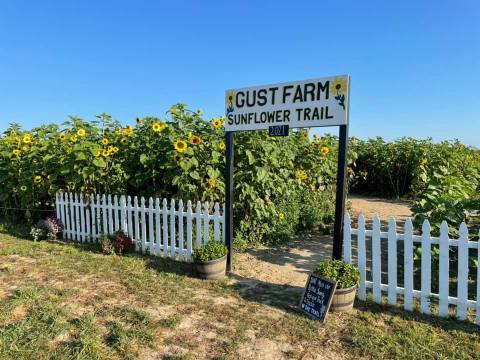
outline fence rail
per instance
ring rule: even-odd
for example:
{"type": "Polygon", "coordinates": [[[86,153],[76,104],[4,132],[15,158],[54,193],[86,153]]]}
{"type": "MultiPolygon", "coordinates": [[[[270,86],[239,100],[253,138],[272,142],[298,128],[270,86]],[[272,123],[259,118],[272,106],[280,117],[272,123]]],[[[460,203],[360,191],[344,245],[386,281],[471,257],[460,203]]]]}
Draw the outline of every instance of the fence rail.
{"type": "Polygon", "coordinates": [[[130,236],[134,242],[136,250],[151,255],[168,257],[183,261],[191,261],[193,248],[208,243],[211,239],[224,242],[225,229],[224,214],[224,205],[220,208],[219,203],[215,203],[212,210],[208,201],[203,204],[197,201],[195,209],[191,201],[187,201],[186,207],[181,199],[177,204],[173,198],[170,201],[150,198],[148,199],[129,196],[96,195],[71,193],[57,193],[56,198],[56,210],[57,216],[63,223],[63,234],[64,238],[80,242],[99,242],[102,234],[111,234],[117,231],[122,231],[130,236]]]}
{"type": "Polygon", "coordinates": [[[359,215],[357,228],[352,228],[350,215],[346,215],[344,221],[344,260],[350,263],[357,263],[360,273],[359,298],[365,301],[367,288],[372,290],[375,303],[382,303],[382,292],[387,293],[387,300],[390,305],[397,305],[399,295],[403,296],[403,307],[407,310],[414,310],[414,299],[419,299],[421,313],[432,314],[431,299],[438,301],[438,315],[442,317],[450,317],[451,310],[449,305],[456,306],[455,317],[460,320],[465,320],[475,312],[476,324],[480,326],[480,266],[472,267],[475,271],[470,272],[469,260],[473,258],[480,265],[480,241],[469,241],[468,229],[465,223],[460,224],[458,239],[450,239],[449,228],[445,221],[441,224],[439,237],[432,237],[430,224],[427,220],[423,223],[421,235],[414,234],[412,221],[408,218],[403,225],[403,234],[397,233],[397,221],[391,217],[388,222],[388,231],[382,231],[380,219],[375,216],[371,229],[366,229],[365,216],[359,215]],[[420,266],[414,267],[414,248],[421,248],[420,266]],[[415,288],[415,272],[420,284],[415,288]],[[432,259],[432,248],[438,256],[432,259]],[[438,288],[438,292],[432,292],[432,285],[438,288]],[[439,269],[432,273],[432,264],[439,269]],[[386,265],[381,261],[386,257],[386,265]],[[399,279],[403,286],[398,286],[399,279]],[[439,278],[432,278],[432,274],[439,278]]]}

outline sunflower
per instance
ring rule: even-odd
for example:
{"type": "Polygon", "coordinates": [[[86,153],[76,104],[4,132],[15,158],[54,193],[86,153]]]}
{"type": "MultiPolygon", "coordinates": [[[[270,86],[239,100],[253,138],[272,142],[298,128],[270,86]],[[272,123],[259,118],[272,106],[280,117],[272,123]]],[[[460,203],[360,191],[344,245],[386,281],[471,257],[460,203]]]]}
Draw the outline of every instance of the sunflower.
{"type": "Polygon", "coordinates": [[[24,185],[20,187],[20,189],[23,193],[24,192],[27,190],[27,186],[24,185]]]}
{"type": "Polygon", "coordinates": [[[13,155],[19,157],[21,153],[21,150],[19,149],[14,149],[12,152],[13,155]]]}
{"type": "Polygon", "coordinates": [[[218,146],[218,147],[221,151],[225,150],[226,146],[224,142],[221,142],[218,146]]]}
{"type": "Polygon", "coordinates": [[[106,138],[102,138],[101,142],[103,145],[107,145],[109,142],[110,141],[106,138]]]}
{"type": "Polygon", "coordinates": [[[128,125],[124,130],[124,134],[128,136],[132,135],[133,134],[133,130],[132,126],[128,125]]]}
{"type": "Polygon", "coordinates": [[[86,131],[84,129],[80,129],[77,131],[77,135],[80,137],[84,137],[86,135],[86,131]]]}
{"type": "Polygon", "coordinates": [[[166,127],[166,124],[164,122],[160,121],[156,122],[152,125],[153,132],[159,132],[163,131],[166,127]]]}
{"type": "Polygon", "coordinates": [[[213,127],[216,129],[220,128],[222,125],[222,121],[220,119],[216,118],[213,118],[211,122],[213,127]]]}
{"type": "Polygon", "coordinates": [[[108,150],[103,150],[102,153],[103,158],[104,157],[108,157],[110,154],[108,150]]]}
{"type": "Polygon", "coordinates": [[[228,91],[226,95],[225,100],[227,105],[231,105],[233,106],[235,96],[235,92],[233,91],[228,91]]]}
{"type": "Polygon", "coordinates": [[[428,162],[428,160],[426,159],[422,159],[421,161],[421,165],[426,165],[428,162]]]}
{"type": "Polygon", "coordinates": [[[24,143],[28,144],[32,142],[32,138],[30,134],[25,134],[22,139],[24,143]]]}
{"type": "Polygon", "coordinates": [[[114,132],[117,136],[122,134],[122,129],[118,128],[116,128],[114,132]]]}
{"type": "Polygon", "coordinates": [[[337,94],[346,93],[347,91],[347,82],[345,78],[335,78],[330,84],[330,91],[333,93],[339,95],[337,94]]]}
{"type": "Polygon", "coordinates": [[[100,150],[97,150],[95,153],[95,157],[100,157],[102,153],[100,150]]]}
{"type": "Polygon", "coordinates": [[[74,144],[78,139],[79,138],[75,135],[71,137],[70,139],[74,144]]]}
{"type": "Polygon", "coordinates": [[[174,146],[177,151],[181,153],[185,152],[187,148],[187,144],[186,142],[182,140],[179,140],[175,142],[174,146]]]}
{"type": "Polygon", "coordinates": [[[112,150],[113,153],[117,153],[119,150],[119,148],[117,147],[113,147],[112,150]]]}
{"type": "Polygon", "coordinates": [[[41,182],[42,181],[42,177],[39,175],[38,175],[34,177],[34,182],[37,184],[41,182]]]}
{"type": "Polygon", "coordinates": [[[216,180],[213,178],[209,178],[208,180],[208,184],[209,188],[213,189],[214,188],[216,187],[216,180]]]}
{"type": "Polygon", "coordinates": [[[173,157],[174,161],[178,163],[179,162],[183,159],[181,155],[177,154],[176,153],[173,157]]]}
{"type": "Polygon", "coordinates": [[[200,144],[201,140],[199,136],[196,135],[192,135],[192,137],[190,139],[191,144],[196,145],[200,144]]]}
{"type": "Polygon", "coordinates": [[[59,139],[62,141],[64,141],[66,138],[66,134],[64,133],[60,133],[59,135],[59,139]]]}
{"type": "Polygon", "coordinates": [[[321,149],[321,153],[325,156],[329,154],[329,150],[330,151],[328,147],[322,147],[321,149]]]}
{"type": "Polygon", "coordinates": [[[280,220],[284,220],[285,218],[285,214],[281,212],[278,216],[280,220]]]}
{"type": "Polygon", "coordinates": [[[297,178],[302,181],[306,180],[308,177],[308,176],[305,170],[298,170],[296,173],[297,178]]]}
{"type": "Polygon", "coordinates": [[[124,145],[128,143],[128,139],[126,138],[122,138],[120,142],[124,145]]]}

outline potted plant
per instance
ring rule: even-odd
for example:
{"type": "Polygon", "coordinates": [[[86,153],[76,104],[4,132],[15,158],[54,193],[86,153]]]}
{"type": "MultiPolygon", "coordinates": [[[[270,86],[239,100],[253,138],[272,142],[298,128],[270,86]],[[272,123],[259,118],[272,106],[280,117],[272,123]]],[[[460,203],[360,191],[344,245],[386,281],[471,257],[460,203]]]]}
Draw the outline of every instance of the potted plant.
{"type": "Polygon", "coordinates": [[[227,249],[225,245],[216,241],[211,241],[206,244],[202,245],[198,248],[194,249],[193,258],[198,276],[204,279],[219,279],[224,277],[226,272],[227,249]]]}
{"type": "Polygon", "coordinates": [[[314,274],[321,276],[332,281],[335,281],[337,286],[333,296],[330,309],[333,311],[348,311],[352,309],[355,297],[357,284],[359,284],[360,278],[358,269],[354,266],[341,260],[326,260],[317,264],[314,270],[314,274]]]}

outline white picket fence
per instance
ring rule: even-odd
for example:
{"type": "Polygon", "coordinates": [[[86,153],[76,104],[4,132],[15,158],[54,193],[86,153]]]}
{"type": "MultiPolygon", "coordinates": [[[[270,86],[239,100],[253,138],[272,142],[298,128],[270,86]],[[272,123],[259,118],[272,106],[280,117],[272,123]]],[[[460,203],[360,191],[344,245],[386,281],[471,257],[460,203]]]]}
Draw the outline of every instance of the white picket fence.
{"type": "Polygon", "coordinates": [[[171,198],[169,207],[167,199],[149,198],[148,202],[144,197],[133,197],[133,203],[130,196],[92,195],[65,193],[57,193],[56,198],[56,213],[63,225],[63,238],[80,242],[98,242],[103,234],[111,234],[120,230],[129,235],[135,243],[136,250],[156,256],[168,257],[182,261],[191,261],[193,248],[208,243],[213,234],[213,240],[225,242],[225,237],[224,204],[221,211],[219,203],[215,203],[212,210],[208,202],[202,204],[197,202],[194,210],[191,201],[187,201],[185,210],[182,199],[177,202],[171,198]]]}
{"type": "MultiPolygon", "coordinates": [[[[390,218],[388,222],[388,231],[382,232],[380,218],[374,217],[372,228],[367,230],[364,215],[359,216],[357,229],[352,228],[350,216],[346,215],[344,221],[344,261],[351,263],[356,263],[360,272],[360,282],[358,294],[359,299],[366,300],[366,288],[372,289],[373,299],[376,303],[382,303],[382,292],[387,292],[388,304],[397,305],[398,295],[403,295],[403,307],[407,310],[414,310],[414,298],[419,300],[421,312],[427,314],[432,313],[431,300],[438,301],[438,315],[442,317],[449,317],[449,305],[456,305],[456,317],[460,320],[466,320],[469,314],[469,309],[475,310],[476,316],[476,324],[480,326],[480,281],[470,285],[471,289],[475,288],[476,300],[468,299],[469,275],[469,253],[470,249],[480,264],[480,241],[470,241],[467,227],[465,223],[460,224],[458,240],[449,238],[449,229],[446,221],[442,222],[439,237],[430,236],[431,228],[428,220],[423,223],[421,236],[414,234],[412,221],[408,218],[403,225],[403,234],[397,233],[397,224],[395,218],[390,218]],[[450,275],[450,248],[455,248],[458,252],[458,266],[455,282],[457,286],[456,296],[451,296],[449,289],[450,275]],[[431,253],[432,245],[439,245],[439,264],[438,293],[432,293],[432,264],[431,253]],[[414,289],[414,244],[421,244],[420,280],[421,284],[419,289],[414,289]],[[403,242],[403,277],[403,287],[399,287],[397,283],[398,266],[397,261],[398,257],[397,246],[398,242],[403,242]],[[383,269],[384,277],[388,279],[386,284],[382,282],[382,259],[387,257],[387,270],[383,269]],[[366,244],[366,239],[371,240],[371,251],[367,251],[366,244]],[[382,254],[382,245],[385,241],[388,250],[382,254]],[[367,280],[367,262],[372,265],[368,267],[371,274],[367,280]],[[356,242],[351,242],[356,235],[356,242]]],[[[480,279],[480,267],[477,267],[477,279],[480,279]]]]}

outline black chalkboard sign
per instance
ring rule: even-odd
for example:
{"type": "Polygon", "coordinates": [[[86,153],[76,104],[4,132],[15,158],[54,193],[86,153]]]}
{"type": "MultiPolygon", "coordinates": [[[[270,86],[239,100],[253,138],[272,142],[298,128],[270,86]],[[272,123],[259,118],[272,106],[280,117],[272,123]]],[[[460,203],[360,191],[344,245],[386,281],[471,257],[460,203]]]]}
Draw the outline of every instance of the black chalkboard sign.
{"type": "Polygon", "coordinates": [[[299,305],[299,310],[309,316],[322,322],[324,322],[331,303],[336,286],[336,282],[324,278],[314,274],[310,274],[307,281],[304,293],[299,305]]]}
{"type": "Polygon", "coordinates": [[[289,134],[289,125],[277,125],[273,126],[269,126],[268,130],[269,132],[269,136],[288,136],[289,134]]]}

